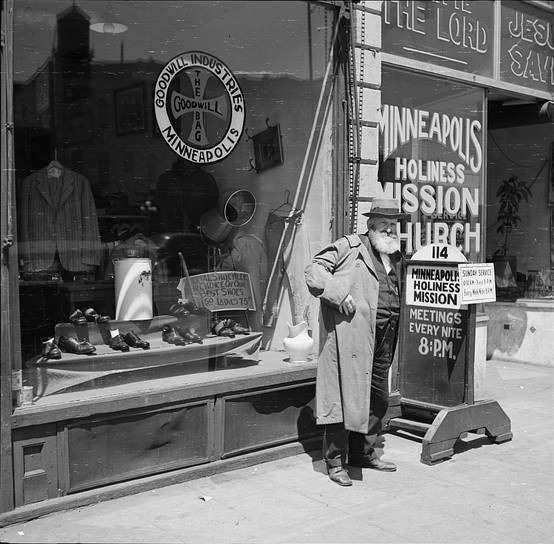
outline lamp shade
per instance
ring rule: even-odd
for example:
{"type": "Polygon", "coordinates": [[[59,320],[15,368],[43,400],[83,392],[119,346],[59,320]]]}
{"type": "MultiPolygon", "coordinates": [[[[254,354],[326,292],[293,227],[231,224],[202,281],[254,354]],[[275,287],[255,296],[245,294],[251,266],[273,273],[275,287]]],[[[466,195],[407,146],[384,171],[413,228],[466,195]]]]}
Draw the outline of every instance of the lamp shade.
{"type": "Polygon", "coordinates": [[[122,23],[114,14],[110,4],[108,4],[106,10],[103,15],[92,21],[90,25],[90,29],[96,32],[110,34],[117,34],[125,32],[128,28],[128,26],[122,23]]]}
{"type": "Polygon", "coordinates": [[[221,194],[218,200],[218,209],[225,220],[233,227],[239,227],[248,223],[252,218],[255,212],[257,203],[254,195],[250,191],[242,189],[228,189],[221,194]]]}
{"type": "Polygon", "coordinates": [[[208,243],[219,244],[223,243],[229,235],[232,228],[244,226],[251,220],[254,215],[257,205],[255,197],[252,192],[242,189],[228,189],[220,195],[217,206],[203,215],[200,220],[200,231],[202,236],[208,243]]]}

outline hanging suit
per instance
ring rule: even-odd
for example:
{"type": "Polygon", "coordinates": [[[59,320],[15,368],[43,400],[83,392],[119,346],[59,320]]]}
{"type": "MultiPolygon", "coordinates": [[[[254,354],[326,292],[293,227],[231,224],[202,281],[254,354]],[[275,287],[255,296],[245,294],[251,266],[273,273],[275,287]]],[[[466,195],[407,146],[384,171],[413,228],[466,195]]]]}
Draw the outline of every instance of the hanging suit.
{"type": "Polygon", "coordinates": [[[54,264],[57,253],[61,265],[65,270],[73,272],[89,271],[100,264],[101,252],[101,243],[95,204],[88,180],[76,172],[63,168],[60,178],[48,178],[46,167],[27,176],[22,182],[19,195],[20,239],[19,257],[23,264],[23,270],[29,272],[47,270],[54,264]]]}

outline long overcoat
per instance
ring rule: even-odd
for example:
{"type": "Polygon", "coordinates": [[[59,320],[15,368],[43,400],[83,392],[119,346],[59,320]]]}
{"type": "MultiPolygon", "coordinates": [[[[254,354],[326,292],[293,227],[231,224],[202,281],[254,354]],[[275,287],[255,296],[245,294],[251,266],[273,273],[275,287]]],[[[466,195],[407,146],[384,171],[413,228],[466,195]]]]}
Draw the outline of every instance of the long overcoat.
{"type": "Polygon", "coordinates": [[[311,293],[320,299],[322,322],[325,336],[319,356],[316,383],[316,416],[318,424],[330,424],[344,422],[345,429],[367,434],[369,424],[371,381],[373,362],[377,307],[378,303],[379,281],[371,255],[359,236],[354,234],[343,237],[316,254],[305,270],[306,282],[311,293]],[[344,315],[338,309],[341,303],[349,293],[353,298],[356,306],[354,314],[344,315]]]}

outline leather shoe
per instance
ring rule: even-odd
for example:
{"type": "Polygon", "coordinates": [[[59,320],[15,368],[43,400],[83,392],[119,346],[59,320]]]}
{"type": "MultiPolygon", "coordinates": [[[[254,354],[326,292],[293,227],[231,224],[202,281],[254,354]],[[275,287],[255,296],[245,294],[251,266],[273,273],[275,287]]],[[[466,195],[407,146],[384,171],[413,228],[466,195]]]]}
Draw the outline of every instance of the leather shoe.
{"type": "Polygon", "coordinates": [[[235,337],[235,333],[227,325],[227,319],[221,320],[214,318],[211,324],[211,329],[212,333],[218,336],[233,338],[235,337]]]}
{"type": "Polygon", "coordinates": [[[352,486],[352,481],[349,476],[346,470],[342,467],[331,467],[327,469],[331,480],[339,485],[344,486],[352,486]]]}
{"type": "Polygon", "coordinates": [[[196,343],[203,344],[202,338],[197,334],[193,332],[187,327],[179,326],[175,326],[175,331],[185,339],[189,343],[196,343]]]}
{"type": "Polygon", "coordinates": [[[42,346],[43,346],[41,352],[42,357],[50,359],[61,359],[61,352],[56,342],[55,337],[50,338],[46,337],[41,340],[42,346]]]}
{"type": "Polygon", "coordinates": [[[239,334],[249,335],[250,333],[249,329],[246,328],[241,325],[237,322],[231,319],[228,319],[226,325],[229,329],[231,329],[234,333],[239,334]]]}
{"type": "Polygon", "coordinates": [[[85,317],[87,321],[91,322],[102,323],[106,323],[110,321],[111,319],[109,316],[103,315],[98,314],[93,308],[88,308],[84,313],[84,317],[85,317]]]}
{"type": "Polygon", "coordinates": [[[130,347],[141,348],[145,350],[150,349],[150,345],[149,342],[141,340],[133,331],[128,331],[123,337],[124,342],[130,347]]]}
{"type": "Polygon", "coordinates": [[[393,472],[397,470],[395,463],[384,461],[376,457],[374,458],[362,458],[358,460],[349,459],[348,465],[352,467],[367,468],[382,471],[389,472],[393,472]]]}
{"type": "Polygon", "coordinates": [[[162,340],[165,342],[176,345],[186,345],[187,341],[178,333],[176,332],[174,328],[168,325],[165,325],[162,330],[162,340]]]}
{"type": "Polygon", "coordinates": [[[94,353],[96,350],[95,346],[86,341],[80,342],[75,338],[61,335],[58,340],[58,347],[63,351],[69,353],[79,354],[86,355],[94,353]]]}
{"type": "Polygon", "coordinates": [[[73,313],[70,314],[69,319],[70,321],[74,326],[85,325],[87,324],[87,320],[84,315],[80,309],[76,309],[73,313]]]}
{"type": "Polygon", "coordinates": [[[186,317],[190,315],[190,311],[179,303],[175,303],[171,305],[169,310],[171,314],[178,318],[181,318],[186,317]]]}
{"type": "Polygon", "coordinates": [[[129,351],[129,345],[124,341],[123,337],[119,334],[110,339],[109,345],[112,349],[120,351],[125,352],[129,351]]]}

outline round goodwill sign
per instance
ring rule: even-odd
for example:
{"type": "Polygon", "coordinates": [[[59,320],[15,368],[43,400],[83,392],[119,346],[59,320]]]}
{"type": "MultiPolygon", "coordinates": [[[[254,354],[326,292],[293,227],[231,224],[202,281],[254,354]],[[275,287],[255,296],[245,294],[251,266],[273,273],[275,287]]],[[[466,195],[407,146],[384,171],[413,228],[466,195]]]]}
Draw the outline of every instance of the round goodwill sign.
{"type": "Polygon", "coordinates": [[[214,163],[222,160],[234,150],[243,132],[245,119],[245,106],[243,93],[235,76],[224,63],[214,56],[204,52],[193,51],[180,54],[168,62],[158,75],[154,90],[154,106],[157,125],[162,136],[175,153],[192,162],[200,164],[214,163]]]}

